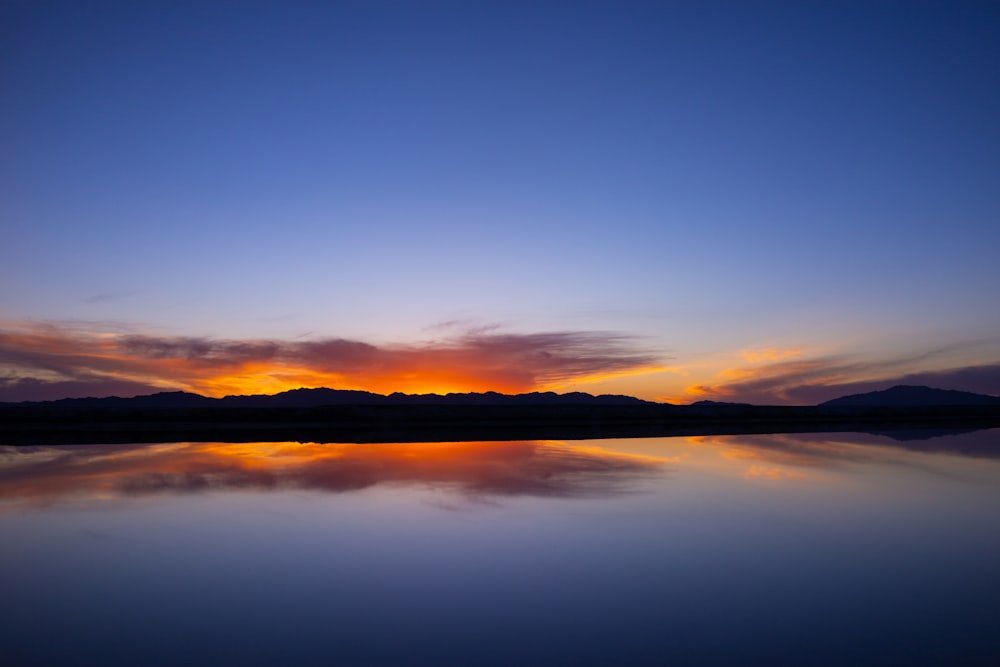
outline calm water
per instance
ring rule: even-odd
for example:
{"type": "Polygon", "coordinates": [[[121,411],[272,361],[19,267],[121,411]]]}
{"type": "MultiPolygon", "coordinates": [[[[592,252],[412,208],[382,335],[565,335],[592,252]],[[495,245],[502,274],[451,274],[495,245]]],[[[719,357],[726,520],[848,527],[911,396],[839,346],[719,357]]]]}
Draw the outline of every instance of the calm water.
{"type": "Polygon", "coordinates": [[[822,665],[1000,665],[1000,431],[982,432],[903,442],[875,435],[837,434],[544,442],[450,443],[358,445],[277,443],[131,445],[0,448],[0,651],[5,665],[78,664],[566,665],[719,664],[822,665]]]}

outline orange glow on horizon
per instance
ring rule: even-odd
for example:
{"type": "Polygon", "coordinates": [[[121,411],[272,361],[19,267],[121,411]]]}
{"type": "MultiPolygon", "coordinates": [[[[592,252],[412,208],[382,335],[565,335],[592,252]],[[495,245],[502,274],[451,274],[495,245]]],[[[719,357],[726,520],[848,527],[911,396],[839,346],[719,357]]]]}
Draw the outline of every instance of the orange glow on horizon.
{"type": "Polygon", "coordinates": [[[531,334],[468,334],[449,339],[403,344],[378,345],[336,338],[300,341],[235,340],[84,331],[78,328],[22,323],[0,328],[0,351],[8,358],[4,369],[10,377],[37,380],[44,384],[90,385],[99,396],[134,386],[136,391],[184,390],[213,397],[246,394],[273,394],[297,388],[329,387],[381,393],[439,394],[492,391],[511,394],[576,387],[621,378],[647,376],[662,370],[651,354],[631,347],[624,336],[591,332],[562,332],[531,334]]]}
{"type": "Polygon", "coordinates": [[[880,379],[899,372],[897,363],[875,363],[825,348],[784,346],[745,347],[670,366],[631,337],[615,333],[562,331],[522,334],[471,332],[430,340],[379,344],[334,338],[298,340],[237,340],[88,330],[86,325],[0,321],[0,372],[6,379],[3,400],[45,400],[83,396],[125,396],[182,390],[216,398],[230,395],[275,394],[300,388],[326,388],[367,391],[375,393],[439,394],[495,391],[506,394],[546,391],[628,395],[643,399],[682,404],[705,399],[766,404],[818,402],[841,387],[880,379]]]}
{"type": "Polygon", "coordinates": [[[608,381],[660,373],[670,369],[656,365],[651,365],[617,372],[598,373],[582,377],[574,378],[570,381],[563,381],[545,384],[536,388],[537,391],[551,391],[564,390],[571,387],[602,383],[608,381]]]}
{"type": "Polygon", "coordinates": [[[228,395],[273,394],[300,388],[329,388],[365,391],[386,395],[396,392],[415,394],[438,394],[495,391],[502,393],[516,393],[535,390],[531,387],[509,385],[505,386],[486,382],[474,376],[463,376],[456,372],[441,371],[418,374],[412,373],[401,375],[367,376],[360,381],[342,374],[321,372],[306,368],[281,365],[266,366],[257,364],[234,373],[199,379],[189,385],[191,391],[213,397],[220,397],[228,395]]]}

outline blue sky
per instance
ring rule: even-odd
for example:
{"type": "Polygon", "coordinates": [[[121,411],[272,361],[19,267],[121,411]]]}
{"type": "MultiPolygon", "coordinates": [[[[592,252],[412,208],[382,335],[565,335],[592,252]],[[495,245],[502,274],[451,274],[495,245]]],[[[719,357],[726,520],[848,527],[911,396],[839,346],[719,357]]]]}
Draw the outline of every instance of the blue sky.
{"type": "Polygon", "coordinates": [[[341,3],[11,2],[0,5],[0,400],[177,388],[225,393],[288,388],[299,381],[380,390],[478,390],[539,358],[560,360],[562,371],[541,373],[498,388],[609,391],[684,402],[702,397],[798,403],[909,378],[1000,395],[1000,122],[1000,7],[986,2],[677,2],[345,2],[341,3]],[[376,366],[303,357],[295,344],[348,340],[380,350],[376,366]],[[457,349],[465,367],[442,379],[421,363],[394,374],[385,360],[457,349]],[[279,357],[232,356],[232,349],[261,340],[278,344],[279,357]],[[122,362],[109,369],[90,363],[95,345],[122,362]],[[129,345],[135,335],[158,345],[129,345]]]}

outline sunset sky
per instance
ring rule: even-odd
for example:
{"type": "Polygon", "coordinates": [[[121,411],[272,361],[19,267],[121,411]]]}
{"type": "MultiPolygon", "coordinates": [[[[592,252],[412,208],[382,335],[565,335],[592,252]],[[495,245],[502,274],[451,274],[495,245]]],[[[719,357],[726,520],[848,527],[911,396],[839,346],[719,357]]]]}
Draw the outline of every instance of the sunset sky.
{"type": "Polygon", "coordinates": [[[989,2],[252,2],[60,2],[9,0],[0,4],[0,402],[182,390],[216,396],[324,386],[381,392],[584,390],[684,403],[702,399],[806,404],[905,382],[1000,395],[1000,6],[989,2]]]}

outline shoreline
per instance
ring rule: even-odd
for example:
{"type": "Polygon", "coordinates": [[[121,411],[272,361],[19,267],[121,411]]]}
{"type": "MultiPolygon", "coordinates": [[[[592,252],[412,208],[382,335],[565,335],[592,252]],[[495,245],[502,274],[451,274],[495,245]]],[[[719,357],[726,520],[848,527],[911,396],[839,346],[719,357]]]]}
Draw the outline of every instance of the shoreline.
{"type": "Polygon", "coordinates": [[[763,406],[676,406],[667,404],[635,406],[563,405],[559,406],[329,406],[306,408],[233,408],[79,409],[13,405],[0,410],[0,445],[155,443],[182,441],[247,442],[283,441],[356,443],[458,441],[559,440],[785,433],[928,431],[932,435],[1000,427],[1000,408],[992,406],[883,407],[763,406]]]}

